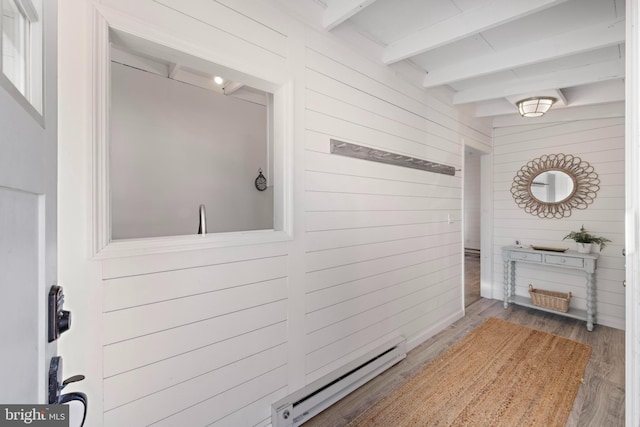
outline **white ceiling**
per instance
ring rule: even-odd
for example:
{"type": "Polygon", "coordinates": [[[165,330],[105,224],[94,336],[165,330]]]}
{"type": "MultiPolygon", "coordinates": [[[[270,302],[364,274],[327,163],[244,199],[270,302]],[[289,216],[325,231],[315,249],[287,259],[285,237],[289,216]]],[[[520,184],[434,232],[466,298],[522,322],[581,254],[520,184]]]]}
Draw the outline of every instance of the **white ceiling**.
{"type": "Polygon", "coordinates": [[[261,105],[268,105],[268,93],[273,90],[271,86],[244,74],[153,42],[115,30],[110,29],[110,58],[112,62],[157,75],[224,95],[230,96],[261,105]],[[222,77],[222,82],[217,84],[214,80],[215,76],[222,77]]]}
{"type": "MultiPolygon", "coordinates": [[[[422,84],[426,88],[445,88],[451,93],[453,104],[467,106],[478,118],[517,113],[515,102],[532,96],[549,95],[558,99],[554,109],[624,101],[624,67],[625,7],[624,0],[318,0],[324,7],[323,24],[326,30],[337,32],[338,26],[349,26],[381,47],[380,61],[390,65],[400,61],[409,61],[424,72],[422,84]]],[[[355,42],[345,38],[346,43],[355,42]]]]}

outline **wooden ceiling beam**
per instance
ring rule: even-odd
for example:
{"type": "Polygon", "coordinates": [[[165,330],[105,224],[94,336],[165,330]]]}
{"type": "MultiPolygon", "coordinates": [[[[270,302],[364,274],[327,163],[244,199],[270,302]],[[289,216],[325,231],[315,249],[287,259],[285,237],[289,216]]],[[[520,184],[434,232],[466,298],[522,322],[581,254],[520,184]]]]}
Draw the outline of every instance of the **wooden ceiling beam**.
{"type": "Polygon", "coordinates": [[[488,117],[493,116],[492,124],[494,128],[523,125],[524,124],[538,124],[551,123],[563,121],[568,121],[592,119],[596,120],[607,118],[612,118],[624,116],[625,112],[625,106],[624,102],[613,102],[601,104],[576,106],[572,108],[552,108],[550,112],[541,117],[538,117],[534,119],[521,117],[518,113],[508,113],[497,116],[492,114],[481,117],[488,117]]]}
{"type": "Polygon", "coordinates": [[[423,87],[433,87],[507,70],[547,61],[567,56],[624,43],[625,39],[625,23],[624,18],[619,18],[612,21],[608,21],[595,25],[513,48],[458,62],[452,65],[428,71],[423,82],[423,87]]]}
{"type": "Polygon", "coordinates": [[[551,60],[618,44],[625,42],[625,18],[619,18],[592,26],[569,32],[517,47],[458,62],[452,65],[429,71],[423,81],[423,87],[432,87],[481,76],[493,73],[551,60]]]}
{"type": "Polygon", "coordinates": [[[549,89],[572,87],[609,80],[623,78],[625,74],[625,65],[623,60],[615,60],[578,67],[523,79],[515,79],[511,81],[503,81],[498,83],[480,86],[460,91],[453,95],[453,104],[456,105],[483,101],[549,89]]]}
{"type": "MultiPolygon", "coordinates": [[[[623,112],[625,96],[623,82],[609,81],[596,85],[598,87],[583,91],[578,94],[573,93],[571,97],[557,102],[551,110],[555,116],[559,110],[563,112],[586,107],[597,109],[598,106],[605,105],[609,105],[619,103],[623,104],[623,112]]],[[[518,117],[517,108],[513,103],[514,100],[497,99],[481,103],[475,104],[475,116],[479,118],[505,115],[510,114],[518,117]]],[[[561,97],[566,96],[560,91],[556,91],[556,97],[561,97]]],[[[539,121],[538,117],[535,121],[539,121]]]]}
{"type": "Polygon", "coordinates": [[[323,16],[323,25],[326,30],[329,31],[353,16],[375,2],[377,0],[334,0],[329,2],[323,16]]]}
{"type": "Polygon", "coordinates": [[[383,50],[382,59],[384,63],[389,64],[397,62],[490,29],[540,11],[544,9],[556,6],[568,0],[541,0],[533,2],[529,0],[497,0],[478,7],[474,8],[416,32],[398,41],[391,44],[383,50]]]}
{"type": "Polygon", "coordinates": [[[176,63],[170,63],[169,66],[168,73],[168,77],[173,80],[180,69],[181,68],[180,64],[176,63]]]}
{"type": "Polygon", "coordinates": [[[240,89],[244,86],[242,83],[232,81],[227,83],[223,86],[222,90],[225,95],[230,95],[240,89]]]}

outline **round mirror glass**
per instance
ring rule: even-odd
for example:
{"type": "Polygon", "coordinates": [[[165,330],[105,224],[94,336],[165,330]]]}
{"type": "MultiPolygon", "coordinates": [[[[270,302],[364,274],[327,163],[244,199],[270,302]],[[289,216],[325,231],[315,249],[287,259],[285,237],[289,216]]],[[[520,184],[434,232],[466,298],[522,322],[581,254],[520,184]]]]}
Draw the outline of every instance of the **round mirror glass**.
{"type": "Polygon", "coordinates": [[[542,202],[551,203],[560,202],[568,198],[574,192],[574,182],[570,175],[562,171],[553,170],[544,172],[534,177],[530,185],[530,190],[533,197],[542,202]]]}

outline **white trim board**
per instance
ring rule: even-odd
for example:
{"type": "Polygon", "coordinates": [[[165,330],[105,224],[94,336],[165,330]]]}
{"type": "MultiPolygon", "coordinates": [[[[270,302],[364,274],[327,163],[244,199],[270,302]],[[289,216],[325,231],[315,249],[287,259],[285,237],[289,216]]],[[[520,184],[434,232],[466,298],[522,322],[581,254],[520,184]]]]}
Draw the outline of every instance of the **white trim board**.
{"type": "Polygon", "coordinates": [[[103,6],[96,5],[94,13],[93,62],[92,137],[94,181],[92,192],[94,223],[91,230],[92,242],[90,248],[90,256],[99,259],[136,255],[278,242],[291,240],[293,228],[293,165],[292,161],[293,143],[293,82],[286,78],[287,73],[274,72],[265,77],[252,75],[233,69],[234,65],[225,63],[219,57],[199,50],[184,41],[178,40],[147,23],[126,16],[103,6]],[[225,74],[259,89],[272,92],[274,100],[273,148],[274,152],[272,178],[274,184],[274,230],[264,230],[206,234],[208,235],[179,236],[111,241],[110,194],[108,172],[108,165],[110,69],[110,42],[114,36],[122,44],[149,46],[157,53],[167,48],[167,54],[181,53],[191,63],[224,70],[225,74]]]}
{"type": "Polygon", "coordinates": [[[640,44],[640,34],[638,27],[639,0],[627,0],[626,5],[626,101],[626,126],[625,157],[626,161],[625,184],[626,213],[625,217],[626,263],[626,353],[625,386],[626,410],[625,414],[627,426],[640,426],[640,309],[640,247],[640,170],[640,138],[638,134],[640,121],[640,56],[637,51],[640,44]]]}

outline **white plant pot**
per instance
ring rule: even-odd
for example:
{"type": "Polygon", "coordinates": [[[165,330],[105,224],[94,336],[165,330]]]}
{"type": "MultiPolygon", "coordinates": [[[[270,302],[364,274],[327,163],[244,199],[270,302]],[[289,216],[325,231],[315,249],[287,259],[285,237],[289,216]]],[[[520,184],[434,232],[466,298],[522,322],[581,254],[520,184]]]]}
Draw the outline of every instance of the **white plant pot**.
{"type": "Polygon", "coordinates": [[[593,244],[591,243],[577,243],[577,249],[579,253],[591,253],[593,244]]]}

